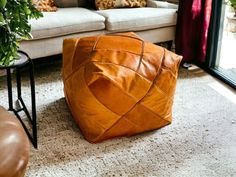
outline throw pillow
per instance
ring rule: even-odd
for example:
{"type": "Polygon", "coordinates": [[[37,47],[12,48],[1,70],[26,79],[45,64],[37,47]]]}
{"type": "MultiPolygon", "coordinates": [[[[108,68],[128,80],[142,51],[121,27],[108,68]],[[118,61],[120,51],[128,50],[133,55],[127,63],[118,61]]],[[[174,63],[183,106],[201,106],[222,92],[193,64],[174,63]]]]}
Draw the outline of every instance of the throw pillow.
{"type": "Polygon", "coordinates": [[[36,7],[39,11],[46,12],[53,12],[57,11],[57,8],[54,2],[54,0],[33,0],[32,2],[36,7]]]}
{"type": "Polygon", "coordinates": [[[55,0],[55,4],[59,7],[65,8],[68,7],[85,7],[87,4],[86,0],[55,0]]]}
{"type": "Polygon", "coordinates": [[[115,8],[128,7],[145,7],[147,3],[146,1],[148,0],[95,0],[95,4],[97,9],[100,10],[115,8]]]}

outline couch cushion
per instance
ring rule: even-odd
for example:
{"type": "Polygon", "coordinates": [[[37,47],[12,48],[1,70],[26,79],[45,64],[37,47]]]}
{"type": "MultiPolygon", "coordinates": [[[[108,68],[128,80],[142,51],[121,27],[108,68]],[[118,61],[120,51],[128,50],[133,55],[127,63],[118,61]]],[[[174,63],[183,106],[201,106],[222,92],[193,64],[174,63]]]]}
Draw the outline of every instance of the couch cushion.
{"type": "Polygon", "coordinates": [[[87,9],[83,8],[58,8],[58,12],[51,12],[43,13],[44,17],[37,20],[30,20],[30,23],[32,27],[32,34],[34,39],[40,39],[53,37],[71,34],[86,31],[86,32],[90,31],[101,30],[105,28],[105,18],[102,16],[87,9]]]}
{"type": "Polygon", "coordinates": [[[128,8],[124,9],[117,9],[103,10],[97,11],[97,13],[103,15],[106,19],[106,29],[110,31],[136,31],[145,30],[164,27],[177,25],[176,24],[176,20],[177,16],[176,9],[156,8],[128,8]]]}

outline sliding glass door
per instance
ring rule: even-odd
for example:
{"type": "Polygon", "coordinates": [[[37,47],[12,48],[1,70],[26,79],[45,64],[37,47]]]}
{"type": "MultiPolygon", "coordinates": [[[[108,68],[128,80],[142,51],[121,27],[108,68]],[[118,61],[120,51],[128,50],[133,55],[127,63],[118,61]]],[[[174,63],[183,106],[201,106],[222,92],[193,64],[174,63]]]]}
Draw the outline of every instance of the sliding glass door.
{"type": "Polygon", "coordinates": [[[211,25],[209,33],[210,34],[208,55],[208,66],[213,73],[218,77],[226,82],[233,87],[236,88],[236,18],[234,9],[224,0],[213,1],[213,8],[211,25]]]}

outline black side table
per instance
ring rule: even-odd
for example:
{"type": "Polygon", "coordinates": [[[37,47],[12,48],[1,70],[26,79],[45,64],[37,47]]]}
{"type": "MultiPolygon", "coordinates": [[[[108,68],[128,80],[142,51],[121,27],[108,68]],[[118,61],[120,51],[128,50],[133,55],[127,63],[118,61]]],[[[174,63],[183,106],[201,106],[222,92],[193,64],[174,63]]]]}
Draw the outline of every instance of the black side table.
{"type": "Polygon", "coordinates": [[[9,111],[13,111],[14,113],[21,123],[24,129],[30,140],[35,148],[37,148],[37,129],[36,112],[35,91],[34,70],[33,62],[30,58],[25,52],[19,51],[20,59],[15,61],[12,65],[6,67],[4,66],[0,66],[0,69],[5,69],[7,73],[7,79],[8,95],[9,111]],[[27,67],[28,67],[30,81],[31,93],[31,94],[32,117],[30,114],[22,98],[21,91],[21,69],[27,67]],[[11,69],[15,69],[16,71],[16,75],[17,95],[17,100],[21,105],[19,109],[14,108],[13,106],[12,85],[11,73],[11,69]],[[32,135],[30,132],[27,128],[20,116],[18,112],[24,111],[32,127],[32,135]]]}

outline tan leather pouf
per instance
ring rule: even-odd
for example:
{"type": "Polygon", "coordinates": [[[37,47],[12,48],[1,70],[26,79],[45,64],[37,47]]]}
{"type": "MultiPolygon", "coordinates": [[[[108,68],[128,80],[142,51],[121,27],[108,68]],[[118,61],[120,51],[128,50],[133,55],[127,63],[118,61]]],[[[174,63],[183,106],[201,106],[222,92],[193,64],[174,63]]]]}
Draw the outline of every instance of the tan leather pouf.
{"type": "Polygon", "coordinates": [[[23,128],[17,118],[11,113],[10,113],[2,107],[0,105],[0,177],[23,177],[28,163],[30,151],[30,147],[28,138],[23,128]]]}
{"type": "Polygon", "coordinates": [[[119,136],[130,136],[142,132],[157,129],[171,123],[172,119],[172,107],[179,65],[182,57],[175,54],[163,48],[148,42],[145,42],[133,33],[122,33],[116,34],[79,38],[65,39],[63,46],[63,74],[64,90],[66,99],[73,116],[84,136],[90,142],[98,142],[107,139],[119,136]]]}

